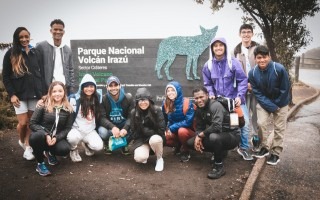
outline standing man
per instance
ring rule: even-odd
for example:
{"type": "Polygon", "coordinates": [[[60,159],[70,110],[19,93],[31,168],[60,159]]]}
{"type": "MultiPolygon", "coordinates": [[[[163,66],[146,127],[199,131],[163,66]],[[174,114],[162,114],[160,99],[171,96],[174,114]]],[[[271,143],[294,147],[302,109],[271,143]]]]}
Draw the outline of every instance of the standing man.
{"type": "Polygon", "coordinates": [[[244,114],[245,120],[245,126],[241,128],[241,138],[239,147],[237,151],[243,158],[245,160],[253,160],[252,156],[249,149],[249,137],[248,139],[249,131],[249,119],[248,110],[245,103],[245,95],[247,90],[248,80],[247,76],[244,72],[240,63],[237,58],[230,58],[227,53],[227,46],[225,38],[214,38],[211,43],[210,48],[210,58],[205,64],[202,71],[204,85],[207,89],[209,93],[209,97],[213,99],[220,96],[231,98],[235,100],[236,106],[240,106],[244,114]]]}
{"type": "MultiPolygon", "coordinates": [[[[251,69],[254,68],[255,64],[254,50],[259,44],[254,41],[252,41],[253,33],[253,27],[249,24],[244,24],[240,26],[239,34],[241,39],[241,43],[240,43],[235,47],[234,52],[234,56],[239,59],[240,62],[244,71],[248,78],[248,74],[251,69]]],[[[257,102],[255,96],[253,95],[252,90],[250,83],[248,83],[248,89],[246,93],[246,105],[248,109],[248,112],[244,112],[245,114],[248,113],[251,120],[252,126],[252,134],[250,134],[249,138],[253,138],[253,145],[252,150],[256,152],[257,151],[259,151],[259,143],[261,136],[260,137],[257,135],[258,131],[257,120],[257,115],[256,106],[257,102]]]]}
{"type": "Polygon", "coordinates": [[[222,106],[222,104],[214,99],[210,99],[207,89],[204,87],[197,89],[193,90],[194,101],[197,107],[195,115],[196,123],[196,136],[192,138],[187,141],[188,146],[202,153],[203,151],[210,152],[214,153],[214,165],[212,170],[208,173],[207,177],[211,179],[218,179],[226,173],[223,164],[223,158],[226,152],[234,148],[239,144],[240,138],[240,131],[238,127],[230,128],[230,115],[228,111],[222,106]]]}
{"type": "Polygon", "coordinates": [[[75,85],[73,62],[72,57],[72,53],[70,47],[66,45],[62,42],[62,38],[65,32],[65,26],[63,21],[59,19],[54,19],[50,24],[51,29],[50,30],[53,40],[45,41],[40,42],[36,47],[40,52],[43,60],[44,69],[45,91],[45,95],[48,91],[49,85],[54,81],[60,81],[66,85],[68,94],[69,95],[74,92],[74,83],[75,85]]]}
{"type": "Polygon", "coordinates": [[[257,66],[249,72],[249,81],[252,87],[252,90],[258,102],[257,107],[257,111],[259,131],[259,135],[262,135],[262,149],[254,156],[258,158],[262,158],[271,154],[267,161],[267,164],[276,165],[280,160],[279,156],[283,149],[283,139],[286,127],[289,99],[290,83],[287,72],[283,65],[272,61],[267,47],[263,46],[258,46],[254,52],[255,59],[257,66]],[[267,136],[268,119],[272,113],[272,115],[274,122],[274,136],[270,147],[267,142],[268,134],[267,136]]]}
{"type": "MultiPolygon", "coordinates": [[[[107,93],[103,96],[101,106],[101,114],[102,116],[100,122],[100,126],[98,132],[105,144],[105,154],[110,155],[113,153],[109,150],[108,143],[110,136],[119,137],[126,137],[128,145],[131,139],[130,124],[130,113],[133,108],[133,104],[132,95],[129,93],[126,94],[121,86],[119,79],[115,76],[110,76],[107,80],[107,93]]],[[[128,147],[121,148],[124,155],[130,155],[128,147]]]]}

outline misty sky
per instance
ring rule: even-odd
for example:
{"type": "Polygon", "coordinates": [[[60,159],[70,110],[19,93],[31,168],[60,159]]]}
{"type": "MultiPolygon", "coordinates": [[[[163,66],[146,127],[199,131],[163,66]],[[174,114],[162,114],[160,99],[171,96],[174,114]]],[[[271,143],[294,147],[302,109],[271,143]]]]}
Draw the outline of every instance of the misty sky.
{"type": "MultiPolygon", "coordinates": [[[[1,9],[0,16],[1,19],[0,24],[1,29],[0,38],[0,42],[12,42],[13,31],[19,26],[24,26],[30,31],[33,45],[43,40],[50,39],[51,35],[49,31],[51,21],[58,18],[62,19],[66,24],[64,42],[69,44],[71,39],[122,39],[165,38],[171,36],[191,36],[200,34],[200,25],[207,29],[219,25],[217,36],[222,36],[226,38],[230,49],[233,49],[236,44],[240,42],[238,33],[241,22],[242,10],[236,10],[236,4],[228,5],[219,12],[212,14],[208,0],[202,5],[196,4],[194,0],[90,0],[57,0],[53,1],[45,0],[30,0],[26,1],[16,0],[1,0],[0,5],[1,9]]],[[[320,21],[320,14],[318,13],[316,17],[306,20],[307,28],[312,32],[313,40],[312,44],[301,52],[320,46],[320,26],[316,24],[320,21]]],[[[0,50],[0,55],[1,67],[5,51],[0,50]]],[[[254,40],[262,43],[261,37],[255,36],[254,40]]],[[[261,32],[257,27],[254,32],[261,32]]]]}

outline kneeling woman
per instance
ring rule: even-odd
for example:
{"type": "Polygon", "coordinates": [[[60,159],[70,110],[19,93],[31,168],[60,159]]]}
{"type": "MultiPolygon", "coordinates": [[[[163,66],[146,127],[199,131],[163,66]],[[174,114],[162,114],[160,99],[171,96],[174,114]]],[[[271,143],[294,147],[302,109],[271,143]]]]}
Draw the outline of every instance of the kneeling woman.
{"type": "Polygon", "coordinates": [[[64,84],[59,81],[54,81],[50,86],[48,92],[47,98],[44,102],[44,106],[36,108],[31,118],[30,123],[31,135],[29,141],[30,145],[33,149],[33,153],[38,163],[36,170],[42,176],[47,176],[51,173],[46,166],[44,160],[45,155],[48,159],[48,164],[53,165],[57,165],[58,161],[55,155],[61,156],[65,156],[69,154],[70,150],[70,146],[66,139],[68,132],[71,130],[73,117],[71,116],[72,108],[67,99],[66,92],[66,88],[64,84]]]}
{"type": "Polygon", "coordinates": [[[77,145],[81,142],[85,150],[85,154],[88,156],[94,155],[94,151],[99,151],[103,149],[103,142],[95,129],[97,125],[96,122],[99,121],[100,116],[99,105],[99,96],[96,90],[96,82],[90,74],[86,74],[82,79],[79,87],[79,91],[75,94],[70,96],[69,101],[73,108],[74,112],[74,121],[72,129],[68,134],[67,139],[71,146],[70,158],[74,162],[78,162],[82,161],[77,149],[77,145]]]}
{"type": "Polygon", "coordinates": [[[165,142],[165,123],[164,119],[163,114],[160,107],[154,105],[150,92],[145,88],[138,88],[135,98],[135,108],[131,112],[131,129],[133,133],[133,138],[134,140],[132,146],[134,150],[134,158],[136,162],[142,163],[146,163],[150,152],[150,148],[154,152],[157,158],[155,169],[155,171],[163,171],[164,166],[164,162],[162,157],[163,153],[163,146],[165,142]]]}

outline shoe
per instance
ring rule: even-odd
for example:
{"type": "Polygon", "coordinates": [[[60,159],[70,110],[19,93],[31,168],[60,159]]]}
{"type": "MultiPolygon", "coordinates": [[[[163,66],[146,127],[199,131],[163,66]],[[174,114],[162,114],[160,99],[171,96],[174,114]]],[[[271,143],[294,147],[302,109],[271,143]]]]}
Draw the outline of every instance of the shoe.
{"type": "Polygon", "coordinates": [[[212,170],[208,173],[207,177],[210,179],[217,179],[224,175],[225,175],[226,172],[225,171],[223,164],[215,164],[212,170]]]}
{"type": "Polygon", "coordinates": [[[242,156],[244,160],[250,161],[248,160],[253,160],[253,158],[251,154],[246,150],[244,149],[238,148],[237,150],[238,154],[242,156]]]}
{"type": "Polygon", "coordinates": [[[182,152],[181,154],[180,161],[183,162],[188,162],[191,157],[189,152],[182,152]]]}
{"type": "Polygon", "coordinates": [[[51,153],[46,151],[44,151],[44,155],[48,160],[48,164],[51,165],[57,165],[58,163],[58,161],[55,155],[51,155],[51,153]]]}
{"type": "Polygon", "coordinates": [[[155,171],[159,171],[157,172],[163,171],[164,167],[164,162],[163,158],[159,158],[161,159],[157,159],[155,169],[155,171]]]}
{"type": "Polygon", "coordinates": [[[180,150],[181,149],[177,147],[173,147],[173,151],[174,155],[180,155],[181,154],[180,150]]]}
{"type": "Polygon", "coordinates": [[[254,157],[258,158],[262,158],[269,155],[269,152],[266,148],[262,147],[259,152],[253,155],[254,157]]]}
{"type": "Polygon", "coordinates": [[[112,155],[112,151],[109,149],[108,145],[105,145],[104,148],[104,153],[107,155],[112,155]]]}
{"type": "Polygon", "coordinates": [[[146,160],[141,163],[145,164],[147,163],[147,160],[146,160]]]}
{"type": "Polygon", "coordinates": [[[85,154],[88,156],[93,156],[94,155],[94,151],[89,148],[86,143],[82,142],[82,146],[83,146],[85,150],[85,154]]]}
{"type": "Polygon", "coordinates": [[[36,170],[41,176],[47,176],[51,174],[51,173],[46,166],[44,162],[40,163],[38,163],[36,170]]]}
{"type": "Polygon", "coordinates": [[[26,148],[24,152],[23,157],[27,160],[34,160],[35,158],[33,154],[33,150],[30,146],[26,146],[26,148]]]}
{"type": "Polygon", "coordinates": [[[18,143],[25,151],[26,149],[26,147],[24,143],[23,143],[19,140],[18,139],[18,143]]]}
{"type": "Polygon", "coordinates": [[[70,153],[70,157],[73,162],[81,162],[82,160],[81,156],[79,154],[77,149],[73,150],[71,150],[70,153]]]}
{"type": "Polygon", "coordinates": [[[257,153],[260,151],[261,147],[259,146],[253,146],[252,148],[252,152],[257,153]]]}
{"type": "Polygon", "coordinates": [[[272,165],[278,165],[276,164],[280,162],[279,156],[272,154],[271,155],[268,159],[267,162],[267,164],[272,165]]]}
{"type": "Polygon", "coordinates": [[[127,145],[125,148],[124,146],[121,150],[123,155],[130,155],[129,149],[127,145]]]}

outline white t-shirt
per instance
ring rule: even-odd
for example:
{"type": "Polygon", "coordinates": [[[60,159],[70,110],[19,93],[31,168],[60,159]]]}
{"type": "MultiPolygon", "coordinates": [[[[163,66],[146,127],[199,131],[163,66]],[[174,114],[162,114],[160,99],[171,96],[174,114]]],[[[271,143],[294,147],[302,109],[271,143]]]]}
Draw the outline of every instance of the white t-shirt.
{"type": "Polygon", "coordinates": [[[65,76],[64,76],[62,60],[61,50],[62,46],[58,47],[54,46],[55,54],[54,73],[53,71],[53,81],[60,81],[64,84],[66,84],[65,76]]]}

